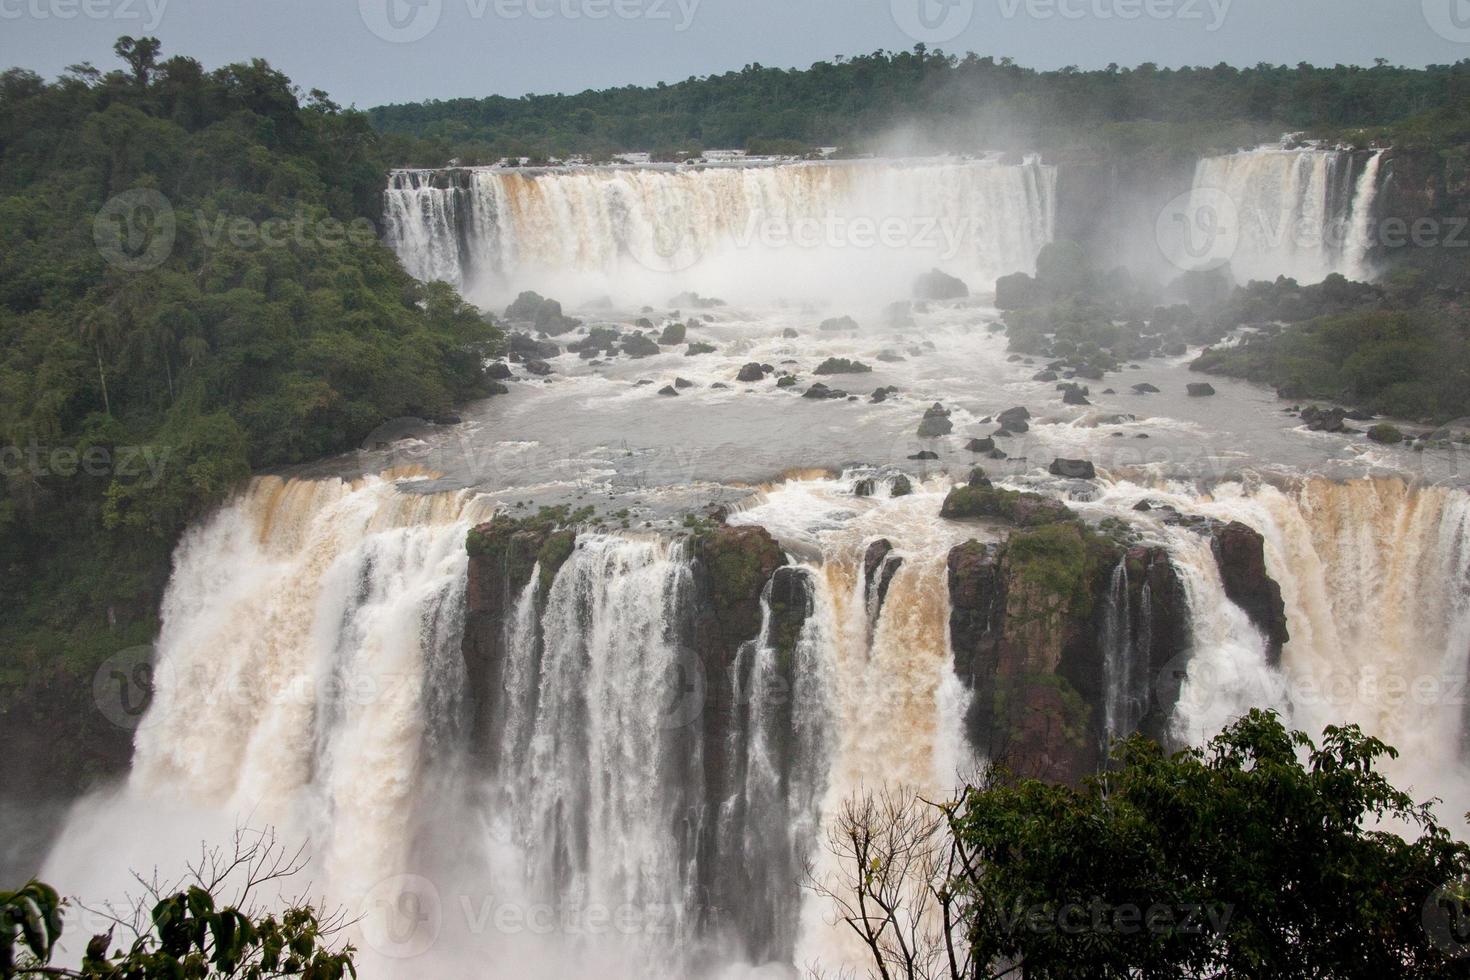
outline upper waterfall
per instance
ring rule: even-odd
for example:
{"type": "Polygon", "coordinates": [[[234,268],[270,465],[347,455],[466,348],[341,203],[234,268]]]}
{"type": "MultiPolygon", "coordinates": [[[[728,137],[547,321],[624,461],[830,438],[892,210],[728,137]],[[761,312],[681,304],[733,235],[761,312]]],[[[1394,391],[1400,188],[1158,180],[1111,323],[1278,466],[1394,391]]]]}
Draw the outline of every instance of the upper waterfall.
{"type": "Polygon", "coordinates": [[[1231,272],[1238,283],[1287,276],[1305,284],[1318,282],[1334,272],[1358,280],[1372,279],[1373,209],[1377,191],[1381,150],[1362,158],[1350,151],[1331,149],[1286,149],[1267,147],[1199,160],[1183,216],[1188,226],[1178,240],[1164,245],[1183,268],[1195,267],[1202,254],[1214,264],[1227,256],[1231,272]]]}
{"type": "Polygon", "coordinates": [[[570,283],[592,281],[607,292],[625,283],[676,274],[689,285],[718,290],[723,283],[765,281],[776,294],[799,293],[818,275],[829,295],[835,282],[861,288],[874,279],[904,292],[914,274],[937,266],[968,280],[973,289],[988,290],[1000,274],[1032,270],[1037,253],[1053,236],[1056,170],[1033,159],[1015,165],[989,160],[872,161],[707,168],[589,168],[559,172],[482,168],[442,171],[394,171],[384,198],[390,241],[409,271],[422,280],[447,280],[473,297],[535,287],[568,289],[570,283]]]}

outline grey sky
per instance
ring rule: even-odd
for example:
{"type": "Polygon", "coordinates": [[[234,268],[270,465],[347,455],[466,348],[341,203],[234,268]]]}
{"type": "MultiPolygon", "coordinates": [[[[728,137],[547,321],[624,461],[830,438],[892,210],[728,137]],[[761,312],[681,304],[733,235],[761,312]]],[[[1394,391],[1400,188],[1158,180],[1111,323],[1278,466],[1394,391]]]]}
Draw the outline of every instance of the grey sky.
{"type": "Polygon", "coordinates": [[[189,53],[209,66],[263,56],[304,87],[324,88],[339,101],[364,107],[389,102],[495,94],[513,95],[671,81],[738,68],[751,62],[792,68],[840,55],[910,47],[919,39],[940,39],[945,51],[975,50],[1039,68],[1154,62],[1162,64],[1371,63],[1376,56],[1413,67],[1470,58],[1470,0],[801,0],[0,0],[0,66],[22,65],[50,77],[81,59],[111,67],[111,43],[119,34],[154,34],[163,40],[166,53],[189,53]]]}

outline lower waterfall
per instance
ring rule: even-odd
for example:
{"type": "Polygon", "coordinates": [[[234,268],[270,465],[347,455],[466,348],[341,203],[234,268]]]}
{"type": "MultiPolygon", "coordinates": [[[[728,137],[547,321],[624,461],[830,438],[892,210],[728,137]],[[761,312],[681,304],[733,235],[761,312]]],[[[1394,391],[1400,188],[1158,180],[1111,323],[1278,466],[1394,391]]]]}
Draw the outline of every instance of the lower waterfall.
{"type": "MultiPolygon", "coordinates": [[[[126,787],[79,802],[44,874],[83,895],[117,895],[127,889],[126,867],[170,871],[243,822],[307,844],[312,889],[350,913],[365,977],[396,976],[406,970],[547,978],[596,969],[610,977],[722,977],[861,963],[863,952],[802,878],[831,873],[822,831],[846,796],[896,783],[943,795],[976,770],[960,732],[966,697],[951,664],[946,553],[984,528],[934,519],[947,482],[924,482],[910,496],[855,501],[852,478],[800,478],[754,495],[728,521],[770,528],[797,562],[765,585],[758,633],[738,646],[726,676],[711,675],[690,637],[700,598],[696,558],[678,535],[583,533],[559,569],[534,567],[503,615],[504,676],[482,699],[496,733],[487,751],[475,745],[464,655],[467,530],[494,509],[469,493],[420,493],[420,473],[402,472],[354,481],[262,479],[184,539],[164,608],[153,703],[137,732],[134,766],[126,787]],[[880,539],[892,547],[877,569],[892,576],[885,594],[866,581],[864,554],[880,539]],[[775,609],[799,594],[801,628],[782,637],[775,609]]],[[[1259,628],[1226,596],[1208,536],[1185,524],[1150,524],[1165,541],[1188,598],[1194,649],[1164,672],[1179,677],[1173,731],[1197,744],[1252,705],[1270,707],[1315,736],[1323,725],[1354,721],[1403,752],[1389,771],[1418,798],[1443,797],[1446,818],[1470,806],[1464,696],[1470,647],[1470,496],[1385,480],[1306,480],[1279,486],[1255,481],[1198,488],[1105,482],[1093,508],[1142,521],[1131,505],[1146,498],[1193,515],[1248,524],[1264,534],[1267,569],[1282,587],[1292,637],[1274,666],[1259,628]]],[[[1102,629],[1108,731],[1131,731],[1151,677],[1134,661],[1147,643],[1150,599],[1115,567],[1102,629]]]]}

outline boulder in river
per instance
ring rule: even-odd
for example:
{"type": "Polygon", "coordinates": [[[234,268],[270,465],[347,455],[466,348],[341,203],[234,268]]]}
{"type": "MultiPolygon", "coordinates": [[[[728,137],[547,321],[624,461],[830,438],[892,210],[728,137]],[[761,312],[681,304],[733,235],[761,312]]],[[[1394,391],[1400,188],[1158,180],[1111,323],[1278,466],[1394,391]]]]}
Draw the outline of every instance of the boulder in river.
{"type": "Polygon", "coordinates": [[[974,453],[984,453],[992,451],[995,447],[994,439],[990,437],[984,437],[982,438],[973,438],[969,440],[965,447],[967,451],[974,453]]]}
{"type": "Polygon", "coordinates": [[[1212,396],[1217,393],[1211,384],[1204,382],[1187,383],[1187,392],[1190,397],[1205,397],[1212,396]]]}
{"type": "Polygon", "coordinates": [[[679,322],[675,322],[667,325],[659,336],[657,343],[661,346],[671,346],[685,343],[687,332],[686,324],[679,322]]]}
{"type": "Polygon", "coordinates": [[[1062,399],[1064,404],[1080,406],[1085,406],[1091,404],[1090,400],[1082,393],[1082,390],[1076,387],[1069,387],[1064,391],[1062,399]]]}
{"type": "Polygon", "coordinates": [[[657,394],[663,396],[678,396],[678,392],[673,385],[666,385],[658,390],[657,394]]]}
{"type": "Polygon", "coordinates": [[[947,274],[934,267],[928,272],[917,277],[913,285],[913,296],[920,301],[934,300],[947,300],[965,298],[971,294],[964,281],[947,274]]]}
{"type": "Polygon", "coordinates": [[[502,361],[496,361],[490,365],[486,370],[486,375],[489,379],[499,381],[510,379],[513,375],[509,365],[502,361]]]}
{"type": "Polygon", "coordinates": [[[538,376],[546,376],[552,373],[552,368],[546,361],[537,359],[525,361],[524,366],[528,373],[538,376]]]}
{"type": "Polygon", "coordinates": [[[1132,385],[1132,390],[1137,393],[1141,394],[1152,393],[1159,393],[1160,389],[1148,382],[1141,382],[1136,384],[1132,385]]]}
{"type": "Polygon", "coordinates": [[[750,383],[762,381],[765,376],[765,371],[763,365],[757,362],[749,362],[740,368],[736,378],[738,382],[750,383]]]}
{"type": "Polygon", "coordinates": [[[1024,432],[1028,430],[1027,422],[1031,417],[1029,410],[1022,406],[1018,406],[1003,411],[996,416],[995,421],[1004,428],[1014,432],[1024,432]]]}
{"type": "Polygon", "coordinates": [[[813,399],[843,399],[847,398],[847,392],[840,389],[830,388],[822,382],[816,382],[801,397],[813,399]]]}
{"type": "Polygon", "coordinates": [[[827,319],[821,322],[818,329],[825,332],[850,331],[855,331],[859,329],[858,323],[851,316],[841,316],[827,319]]]}
{"type": "Polygon", "coordinates": [[[871,373],[872,369],[869,365],[845,358],[829,357],[814,370],[814,374],[823,375],[861,373],[871,373]]]}
{"type": "Polygon", "coordinates": [[[942,404],[935,402],[925,413],[917,432],[919,438],[934,438],[948,434],[954,429],[949,417],[951,412],[944,408],[942,404]]]}
{"type": "Polygon", "coordinates": [[[1073,479],[1094,479],[1096,475],[1094,464],[1087,460],[1057,458],[1050,464],[1049,471],[1052,475],[1073,479]]]}

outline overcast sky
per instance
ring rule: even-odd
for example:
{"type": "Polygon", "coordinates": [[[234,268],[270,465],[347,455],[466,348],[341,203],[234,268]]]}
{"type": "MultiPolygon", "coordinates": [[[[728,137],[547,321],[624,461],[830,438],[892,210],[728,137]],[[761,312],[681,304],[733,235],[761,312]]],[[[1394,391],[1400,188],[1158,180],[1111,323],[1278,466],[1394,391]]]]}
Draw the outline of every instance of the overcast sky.
{"type": "Polygon", "coordinates": [[[222,0],[0,0],[0,66],[26,66],[50,78],[78,60],[112,67],[111,43],[120,34],[159,36],[167,53],[189,53],[209,66],[262,56],[306,88],[323,88],[341,103],[365,106],[430,98],[557,92],[685,79],[755,63],[792,68],[843,54],[910,48],[920,39],[953,52],[972,50],[1035,67],[1159,64],[1370,63],[1378,56],[1411,67],[1470,58],[1470,0],[222,0]]]}

